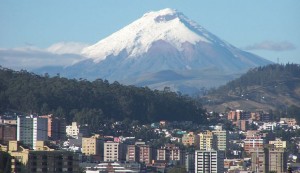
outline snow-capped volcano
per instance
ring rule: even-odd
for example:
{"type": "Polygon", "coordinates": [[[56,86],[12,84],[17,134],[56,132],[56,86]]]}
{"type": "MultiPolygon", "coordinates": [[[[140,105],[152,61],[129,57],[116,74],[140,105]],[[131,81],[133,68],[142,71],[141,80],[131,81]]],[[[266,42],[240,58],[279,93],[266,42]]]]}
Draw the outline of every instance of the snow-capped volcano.
{"type": "Polygon", "coordinates": [[[108,55],[118,55],[121,51],[126,50],[129,58],[137,57],[142,55],[148,51],[151,47],[154,42],[161,40],[163,40],[167,42],[179,51],[183,51],[183,44],[186,42],[194,44],[198,42],[202,42],[211,43],[214,41],[211,37],[209,33],[205,31],[202,27],[191,21],[182,14],[174,10],[168,8],[155,12],[150,12],[145,14],[139,19],[115,33],[110,36],[87,48],[83,50],[83,54],[94,59],[94,62],[98,62],[105,59],[108,55]]]}
{"type": "Polygon", "coordinates": [[[159,11],[146,13],[139,19],[93,45],[83,49],[82,54],[88,58],[64,69],[61,73],[62,76],[71,77],[93,79],[99,78],[106,79],[112,82],[117,81],[126,84],[132,84],[142,86],[146,85],[151,88],[160,89],[167,86],[186,93],[197,91],[199,88],[217,86],[231,80],[251,68],[273,63],[253,54],[243,51],[227,43],[194,22],[178,11],[167,8],[159,11]]]}

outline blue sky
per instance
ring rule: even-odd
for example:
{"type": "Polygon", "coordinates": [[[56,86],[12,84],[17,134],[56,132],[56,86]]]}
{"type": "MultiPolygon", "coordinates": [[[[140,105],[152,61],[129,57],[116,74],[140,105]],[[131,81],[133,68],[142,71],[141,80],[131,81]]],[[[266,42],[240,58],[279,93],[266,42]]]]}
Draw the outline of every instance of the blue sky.
{"type": "Polygon", "coordinates": [[[171,8],[176,9],[208,30],[224,40],[238,47],[256,54],[275,62],[279,59],[280,63],[300,63],[300,0],[253,0],[249,1],[237,0],[191,0],[187,1],[179,0],[174,0],[170,1],[164,0],[153,0],[149,1],[137,0],[80,0],[76,1],[72,0],[53,0],[49,1],[33,0],[0,0],[0,49],[12,49],[28,47],[33,47],[40,50],[48,49],[52,46],[58,43],[67,43],[71,42],[85,45],[95,43],[139,18],[145,13],[151,11],[156,11],[165,8],[171,8]]]}

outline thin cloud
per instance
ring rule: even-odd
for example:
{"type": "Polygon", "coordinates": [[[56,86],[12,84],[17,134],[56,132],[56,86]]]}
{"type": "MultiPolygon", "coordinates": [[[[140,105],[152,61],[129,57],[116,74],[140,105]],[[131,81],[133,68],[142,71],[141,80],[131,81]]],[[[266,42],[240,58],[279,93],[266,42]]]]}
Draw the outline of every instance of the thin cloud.
{"type": "Polygon", "coordinates": [[[16,48],[8,49],[0,48],[0,65],[4,67],[11,68],[15,70],[26,69],[26,70],[30,70],[43,67],[46,66],[62,66],[60,67],[68,66],[86,58],[78,54],[62,54],[52,53],[46,50],[41,49],[32,47],[22,47],[20,48],[16,48]]]}
{"type": "Polygon", "coordinates": [[[278,51],[285,51],[292,50],[296,49],[295,45],[291,43],[286,41],[280,42],[266,41],[262,41],[264,42],[254,44],[249,46],[245,47],[246,50],[261,50],[278,51]]]}
{"type": "Polygon", "coordinates": [[[25,44],[28,45],[23,47],[9,48],[0,48],[0,65],[4,67],[11,68],[17,70],[23,69],[30,70],[39,68],[47,66],[54,66],[65,67],[87,58],[81,55],[82,49],[90,45],[77,42],[60,42],[52,45],[47,48],[43,49],[37,47],[32,44],[25,44]]]}
{"type": "Polygon", "coordinates": [[[88,46],[90,46],[89,45],[85,43],[73,42],[58,42],[60,43],[56,43],[48,47],[46,50],[49,52],[57,54],[81,54],[82,49],[88,46]]]}

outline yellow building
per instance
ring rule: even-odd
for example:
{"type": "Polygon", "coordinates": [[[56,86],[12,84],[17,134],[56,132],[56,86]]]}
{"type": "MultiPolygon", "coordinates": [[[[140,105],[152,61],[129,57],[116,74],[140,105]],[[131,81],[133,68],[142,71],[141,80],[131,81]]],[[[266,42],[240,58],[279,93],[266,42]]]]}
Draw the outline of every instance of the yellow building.
{"type": "Polygon", "coordinates": [[[9,141],[8,152],[12,156],[11,163],[11,172],[32,173],[40,173],[44,172],[53,173],[62,172],[75,173],[79,173],[78,158],[72,152],[57,150],[48,146],[44,145],[44,141],[37,141],[36,145],[36,150],[31,150],[22,146],[16,141],[9,141]]]}
{"type": "Polygon", "coordinates": [[[275,148],[281,148],[285,149],[286,147],[286,141],[282,141],[281,139],[275,138],[277,139],[273,141],[269,141],[269,144],[271,144],[275,146],[275,148]]]}
{"type": "Polygon", "coordinates": [[[197,134],[199,135],[199,146],[200,150],[209,150],[216,149],[216,137],[212,132],[207,130],[207,131],[197,134]]]}
{"type": "Polygon", "coordinates": [[[101,151],[101,142],[100,137],[99,135],[95,135],[89,138],[82,138],[82,153],[89,156],[92,155],[100,155],[101,151]]]}

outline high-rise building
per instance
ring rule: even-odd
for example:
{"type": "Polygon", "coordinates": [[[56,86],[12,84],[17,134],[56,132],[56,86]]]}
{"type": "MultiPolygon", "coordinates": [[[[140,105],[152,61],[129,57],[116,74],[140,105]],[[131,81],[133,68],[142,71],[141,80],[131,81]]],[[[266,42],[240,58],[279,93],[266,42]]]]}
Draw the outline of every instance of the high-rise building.
{"type": "Polygon", "coordinates": [[[57,117],[55,117],[51,114],[49,115],[38,116],[41,118],[44,118],[48,119],[48,138],[52,140],[60,140],[65,138],[66,134],[65,135],[66,129],[66,125],[64,119],[61,119],[57,117]]]}
{"type": "Polygon", "coordinates": [[[178,148],[180,147],[178,147],[173,144],[166,144],[166,145],[157,150],[157,160],[160,160],[175,163],[173,164],[178,164],[182,165],[184,164],[185,152],[184,152],[178,148]]]}
{"type": "Polygon", "coordinates": [[[216,150],[221,150],[225,151],[227,149],[228,143],[228,131],[224,130],[214,130],[216,131],[212,131],[213,135],[217,136],[216,137],[216,150]]]}
{"type": "Polygon", "coordinates": [[[104,161],[106,162],[119,161],[123,161],[125,160],[126,150],[126,146],[124,144],[110,141],[106,141],[108,142],[104,142],[104,161]]]}
{"type": "Polygon", "coordinates": [[[196,150],[195,153],[195,173],[223,173],[224,171],[224,151],[208,150],[196,150]]]}
{"type": "Polygon", "coordinates": [[[17,141],[22,141],[24,145],[26,145],[30,147],[31,148],[35,149],[36,145],[36,141],[47,141],[48,139],[48,120],[44,118],[42,118],[30,116],[31,117],[18,117],[17,120],[17,141]]]}
{"type": "Polygon", "coordinates": [[[148,164],[151,163],[152,159],[152,148],[148,145],[138,145],[139,149],[139,162],[148,164]]]}
{"type": "Polygon", "coordinates": [[[195,153],[186,153],[185,156],[185,167],[187,172],[190,173],[194,173],[195,171],[195,153]]]}
{"type": "Polygon", "coordinates": [[[199,135],[199,144],[200,150],[209,150],[216,149],[217,140],[215,134],[214,136],[213,132],[207,130],[207,131],[197,134],[199,135]]]}
{"type": "Polygon", "coordinates": [[[265,140],[260,136],[251,136],[253,137],[247,136],[245,140],[244,138],[244,151],[248,153],[250,153],[250,150],[255,149],[262,149],[264,148],[265,140]]]}
{"type": "Polygon", "coordinates": [[[287,156],[285,150],[282,148],[276,148],[272,145],[269,145],[263,149],[251,149],[250,151],[252,163],[252,171],[257,172],[263,173],[267,173],[273,171],[282,173],[286,171],[287,169],[287,156]]]}
{"type": "Polygon", "coordinates": [[[247,131],[249,127],[249,121],[247,120],[238,120],[234,123],[240,130],[245,131],[247,131]]]}
{"type": "Polygon", "coordinates": [[[11,140],[17,140],[17,126],[15,125],[4,124],[0,124],[0,143],[5,144],[6,144],[11,140]]]}
{"type": "Polygon", "coordinates": [[[251,169],[253,172],[266,173],[268,172],[268,155],[266,150],[262,148],[252,148],[248,150],[251,155],[251,169]]]}
{"type": "Polygon", "coordinates": [[[128,145],[127,147],[127,151],[126,160],[130,162],[138,162],[139,160],[139,147],[135,145],[128,145]]]}
{"type": "Polygon", "coordinates": [[[104,155],[101,152],[103,142],[102,141],[99,137],[99,135],[95,135],[93,136],[88,138],[84,137],[82,139],[82,153],[88,156],[99,156],[104,155]]]}
{"type": "Polygon", "coordinates": [[[268,149],[269,153],[268,151],[269,157],[268,155],[269,162],[268,160],[269,171],[284,172],[287,170],[287,156],[285,150],[282,148],[269,147],[268,149]]]}

